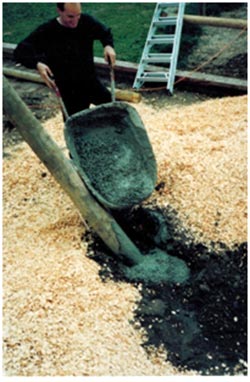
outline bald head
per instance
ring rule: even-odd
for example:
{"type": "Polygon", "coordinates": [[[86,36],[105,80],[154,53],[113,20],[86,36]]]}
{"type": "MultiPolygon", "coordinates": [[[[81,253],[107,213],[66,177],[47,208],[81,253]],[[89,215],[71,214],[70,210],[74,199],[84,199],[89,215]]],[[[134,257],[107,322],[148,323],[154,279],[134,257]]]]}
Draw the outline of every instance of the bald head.
{"type": "Polygon", "coordinates": [[[59,16],[58,20],[62,26],[69,28],[76,28],[80,19],[81,11],[81,4],[79,3],[57,3],[57,9],[59,16]]]}

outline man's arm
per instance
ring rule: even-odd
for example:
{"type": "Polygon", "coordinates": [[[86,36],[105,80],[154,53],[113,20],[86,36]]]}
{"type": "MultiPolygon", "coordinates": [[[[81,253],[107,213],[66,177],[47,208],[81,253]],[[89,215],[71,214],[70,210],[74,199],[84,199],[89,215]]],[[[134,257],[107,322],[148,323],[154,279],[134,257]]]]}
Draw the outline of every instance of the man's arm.
{"type": "Polygon", "coordinates": [[[56,90],[56,86],[53,78],[53,74],[50,68],[46,62],[46,55],[43,48],[43,45],[46,44],[46,35],[44,31],[44,27],[42,26],[38,28],[22,41],[18,44],[14,52],[14,58],[16,62],[20,63],[29,68],[33,69],[37,69],[40,75],[48,87],[52,89],[56,90]]]}
{"type": "Polygon", "coordinates": [[[43,27],[39,27],[27,37],[19,43],[14,51],[14,58],[16,62],[20,63],[29,68],[35,69],[38,62],[46,63],[46,57],[43,46],[46,44],[46,36],[43,31],[43,27]]]}
{"type": "Polygon", "coordinates": [[[112,67],[113,66],[115,65],[116,55],[114,47],[113,36],[110,28],[106,26],[98,20],[92,16],[85,16],[86,18],[82,21],[84,22],[88,21],[89,25],[89,29],[93,34],[95,40],[99,40],[102,44],[104,48],[104,57],[106,61],[111,63],[112,67]]]}

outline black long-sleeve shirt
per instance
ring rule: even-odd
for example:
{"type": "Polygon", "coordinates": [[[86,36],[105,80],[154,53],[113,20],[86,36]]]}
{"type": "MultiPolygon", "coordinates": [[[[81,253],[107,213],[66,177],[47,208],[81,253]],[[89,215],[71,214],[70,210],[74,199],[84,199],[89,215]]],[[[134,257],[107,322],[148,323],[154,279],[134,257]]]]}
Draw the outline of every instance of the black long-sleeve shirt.
{"type": "Polygon", "coordinates": [[[95,40],[99,40],[103,46],[109,45],[113,47],[113,37],[110,29],[88,14],[81,14],[77,28],[68,28],[61,25],[56,18],[40,26],[26,38],[19,43],[14,53],[15,60],[27,67],[31,68],[35,68],[38,62],[41,62],[48,65],[54,74],[56,83],[59,87],[72,86],[84,86],[84,84],[89,83],[95,78],[95,73],[93,51],[93,44],[95,40]]]}

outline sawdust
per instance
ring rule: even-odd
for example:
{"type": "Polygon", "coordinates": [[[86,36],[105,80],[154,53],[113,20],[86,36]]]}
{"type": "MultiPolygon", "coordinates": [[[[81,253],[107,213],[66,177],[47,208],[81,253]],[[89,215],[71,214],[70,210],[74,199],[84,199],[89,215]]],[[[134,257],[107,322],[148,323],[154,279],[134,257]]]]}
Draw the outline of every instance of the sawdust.
{"type": "MultiPolygon", "coordinates": [[[[126,376],[133,375],[142,376],[192,375],[196,373],[177,370],[166,358],[165,350],[152,348],[151,356],[141,347],[145,334],[141,327],[134,327],[131,323],[136,305],[140,298],[140,289],[126,283],[108,281],[103,284],[98,274],[99,266],[86,256],[88,245],[81,238],[85,231],[77,212],[69,199],[25,143],[21,143],[9,152],[3,163],[3,356],[4,374],[8,376],[126,376]]],[[[148,203],[155,199],[160,207],[170,205],[178,212],[180,220],[193,236],[204,242],[221,241],[230,246],[245,241],[247,236],[247,96],[208,101],[198,105],[168,110],[156,110],[142,103],[136,106],[148,132],[158,163],[158,182],[164,182],[164,187],[154,192],[148,203]]],[[[44,125],[60,146],[64,146],[61,115],[57,115],[44,125]]]]}
{"type": "Polygon", "coordinates": [[[148,134],[156,156],[158,169],[158,182],[164,185],[159,192],[155,191],[150,200],[156,199],[157,205],[164,207],[170,206],[176,210],[183,225],[190,233],[197,242],[202,242],[208,245],[212,242],[222,242],[231,247],[238,243],[247,241],[247,96],[239,96],[205,101],[196,105],[168,109],[166,99],[166,108],[156,111],[149,107],[139,105],[135,106],[139,112],[147,128],[148,134]]]}
{"type": "MultiPolygon", "coordinates": [[[[92,376],[115,375],[170,375],[183,373],[165,361],[167,355],[163,349],[153,349],[150,358],[141,345],[144,337],[144,331],[130,324],[136,303],[140,298],[139,290],[127,283],[102,282],[98,275],[99,266],[87,257],[87,244],[81,242],[81,238],[85,231],[78,213],[69,199],[26,144],[20,143],[3,162],[3,235],[3,360],[4,374],[8,376],[92,376]]],[[[64,145],[61,116],[57,116],[46,123],[46,127],[60,145],[64,145]]]]}

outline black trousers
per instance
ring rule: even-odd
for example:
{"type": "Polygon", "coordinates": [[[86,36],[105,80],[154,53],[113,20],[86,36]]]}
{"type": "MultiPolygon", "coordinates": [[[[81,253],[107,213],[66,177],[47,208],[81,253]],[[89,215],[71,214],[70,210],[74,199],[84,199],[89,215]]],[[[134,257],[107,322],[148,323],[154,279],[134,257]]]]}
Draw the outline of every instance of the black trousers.
{"type": "Polygon", "coordinates": [[[72,84],[66,86],[64,84],[59,88],[66,108],[69,115],[71,115],[82,110],[89,108],[90,104],[98,105],[101,104],[111,102],[111,94],[107,88],[97,79],[88,84],[85,84],[72,86],[72,84]]]}

